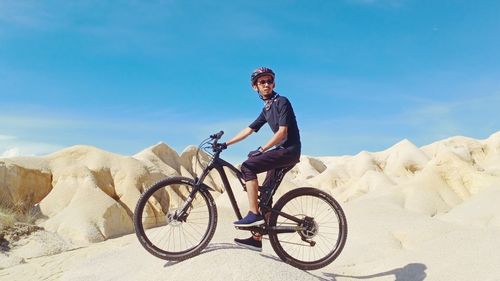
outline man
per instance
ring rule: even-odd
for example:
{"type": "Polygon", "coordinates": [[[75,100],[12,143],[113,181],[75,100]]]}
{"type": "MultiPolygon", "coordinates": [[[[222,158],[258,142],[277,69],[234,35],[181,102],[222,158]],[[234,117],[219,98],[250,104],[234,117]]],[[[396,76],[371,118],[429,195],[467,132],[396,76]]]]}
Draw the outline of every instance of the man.
{"type": "MultiPolygon", "coordinates": [[[[255,121],[226,143],[226,145],[231,145],[244,139],[254,132],[258,132],[261,127],[267,122],[274,134],[268,142],[248,154],[248,159],[242,163],[241,170],[246,184],[247,194],[249,202],[249,212],[245,217],[233,224],[240,227],[257,226],[264,223],[264,216],[259,212],[258,203],[258,186],[257,174],[279,168],[292,166],[299,161],[301,150],[300,136],[294,112],[290,102],[286,97],[281,96],[274,91],[275,85],[275,74],[271,69],[264,67],[259,67],[251,74],[251,84],[253,88],[264,102],[264,107],[262,111],[255,121]]],[[[247,239],[234,239],[237,244],[250,249],[261,251],[262,247],[261,237],[257,236],[253,236],[247,239]]]]}

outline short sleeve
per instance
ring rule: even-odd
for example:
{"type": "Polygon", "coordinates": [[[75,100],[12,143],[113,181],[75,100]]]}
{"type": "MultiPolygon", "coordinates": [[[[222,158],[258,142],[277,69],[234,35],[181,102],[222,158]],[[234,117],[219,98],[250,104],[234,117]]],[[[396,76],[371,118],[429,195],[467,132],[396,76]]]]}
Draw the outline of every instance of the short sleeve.
{"type": "Polygon", "coordinates": [[[284,98],[280,101],[280,102],[278,110],[279,114],[278,123],[279,126],[290,126],[294,117],[294,115],[292,107],[288,99],[284,98]]]}
{"type": "Polygon", "coordinates": [[[261,112],[261,113],[253,123],[248,126],[256,132],[258,132],[262,126],[266,123],[267,123],[267,120],[265,118],[264,111],[261,112]]]}

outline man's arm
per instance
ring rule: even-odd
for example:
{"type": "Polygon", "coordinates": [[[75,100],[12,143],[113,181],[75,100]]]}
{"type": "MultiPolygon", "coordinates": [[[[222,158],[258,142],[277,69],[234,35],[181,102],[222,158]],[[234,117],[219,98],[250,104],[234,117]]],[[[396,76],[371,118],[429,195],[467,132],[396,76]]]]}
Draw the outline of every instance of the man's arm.
{"type": "Polygon", "coordinates": [[[244,139],[254,132],[254,130],[249,127],[247,127],[241,131],[234,137],[230,140],[226,142],[226,145],[230,145],[238,142],[244,139]]]}
{"type": "Polygon", "coordinates": [[[278,144],[282,141],[287,137],[288,127],[286,126],[280,126],[278,130],[268,142],[266,145],[262,146],[261,146],[263,151],[265,151],[273,147],[278,144]]]}

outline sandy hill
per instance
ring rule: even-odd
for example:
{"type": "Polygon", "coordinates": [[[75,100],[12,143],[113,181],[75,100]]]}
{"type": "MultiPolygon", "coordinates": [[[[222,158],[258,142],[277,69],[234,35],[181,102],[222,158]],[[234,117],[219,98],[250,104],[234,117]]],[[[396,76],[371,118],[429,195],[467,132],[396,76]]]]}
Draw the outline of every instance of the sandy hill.
{"type": "MultiPolygon", "coordinates": [[[[352,156],[326,157],[301,156],[301,162],[286,175],[278,195],[296,186],[312,186],[326,190],[343,202],[350,226],[350,237],[345,251],[339,260],[343,273],[365,279],[374,267],[383,271],[384,265],[393,265],[400,261],[411,263],[415,255],[427,264],[427,273],[436,280],[493,280],[480,265],[466,271],[467,266],[492,251],[500,252],[500,243],[496,242],[500,228],[500,131],[483,140],[460,137],[453,137],[418,148],[410,140],[404,140],[383,151],[377,152],[364,151],[352,156]],[[450,268],[441,263],[449,255],[454,255],[454,265],[450,268]],[[445,275],[450,270],[461,273],[460,278],[445,275]],[[463,245],[466,240],[468,244],[463,252],[456,252],[456,248],[463,245]]],[[[166,144],[160,143],[131,156],[122,156],[88,146],[74,146],[43,157],[0,158],[0,197],[24,210],[32,208],[39,213],[37,223],[47,231],[37,236],[39,243],[31,243],[31,248],[39,247],[37,255],[17,251],[18,258],[13,254],[0,257],[0,268],[22,262],[22,258],[49,255],[79,246],[85,246],[133,232],[131,216],[141,192],[148,186],[161,178],[180,175],[191,177],[202,169],[195,159],[196,147],[188,147],[180,155],[166,144]]],[[[500,255],[496,254],[485,263],[489,271],[500,274],[491,263],[500,264],[500,255]]],[[[213,175],[207,179],[207,184],[222,192],[219,177],[213,175]]],[[[216,203],[224,210],[229,206],[226,196],[220,196],[216,203]]],[[[177,271],[180,277],[184,271],[180,265],[177,271]]],[[[245,195],[241,192],[236,195],[244,201],[245,195]]],[[[343,280],[340,274],[333,280],[343,280]]],[[[323,275],[328,280],[333,276],[323,275]]]]}
{"type": "Polygon", "coordinates": [[[409,210],[426,214],[432,216],[439,214],[444,214],[481,192],[491,187],[498,187],[500,182],[500,133],[495,133],[485,140],[477,140],[461,137],[455,137],[444,140],[419,148],[406,139],[383,151],[372,153],[364,151],[354,156],[332,157],[321,157],[315,158],[303,156],[300,163],[291,172],[295,177],[287,177],[298,185],[307,185],[316,186],[329,191],[342,201],[346,202],[357,199],[365,195],[374,196],[397,196],[399,204],[409,210]]]}
{"type": "MultiPolygon", "coordinates": [[[[133,231],[132,214],[141,192],[150,185],[162,178],[176,176],[193,177],[193,173],[202,169],[196,159],[196,147],[189,147],[179,155],[165,143],[159,143],[130,157],[114,154],[94,147],[81,145],[70,147],[44,157],[29,157],[7,158],[0,160],[0,195],[6,203],[14,205],[24,210],[32,208],[40,214],[39,224],[47,230],[56,232],[77,245],[85,245],[91,242],[97,242],[133,231]]],[[[221,185],[209,176],[206,182],[216,190],[222,191],[221,185]]]]}

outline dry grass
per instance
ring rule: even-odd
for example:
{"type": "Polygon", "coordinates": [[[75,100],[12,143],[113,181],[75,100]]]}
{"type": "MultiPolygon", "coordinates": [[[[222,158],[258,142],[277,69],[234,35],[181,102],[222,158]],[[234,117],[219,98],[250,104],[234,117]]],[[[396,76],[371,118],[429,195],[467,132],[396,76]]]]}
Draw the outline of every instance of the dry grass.
{"type": "Polygon", "coordinates": [[[3,205],[5,204],[0,204],[0,230],[2,230],[6,228],[6,227],[13,226],[16,221],[16,213],[11,209],[5,206],[3,205]]]}
{"type": "Polygon", "coordinates": [[[31,208],[26,208],[25,202],[9,202],[3,197],[0,201],[0,251],[5,252],[10,250],[11,242],[17,241],[23,237],[29,236],[31,233],[44,229],[35,225],[34,224],[38,214],[33,212],[31,208]]]}
{"type": "Polygon", "coordinates": [[[20,223],[33,224],[35,221],[38,214],[31,211],[31,208],[27,208],[25,203],[20,201],[21,202],[10,202],[3,198],[0,201],[0,230],[2,230],[9,227],[13,227],[15,223],[20,223]]]}

